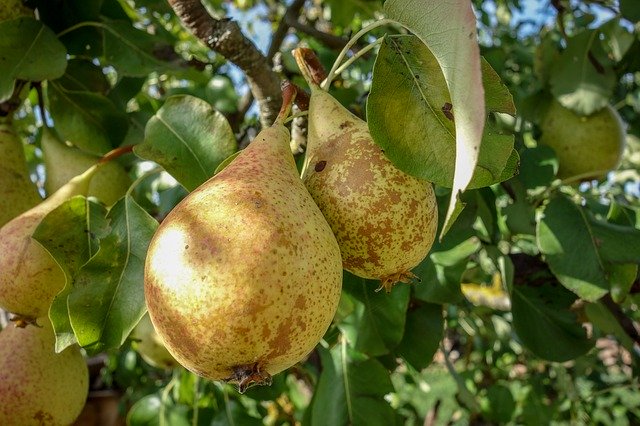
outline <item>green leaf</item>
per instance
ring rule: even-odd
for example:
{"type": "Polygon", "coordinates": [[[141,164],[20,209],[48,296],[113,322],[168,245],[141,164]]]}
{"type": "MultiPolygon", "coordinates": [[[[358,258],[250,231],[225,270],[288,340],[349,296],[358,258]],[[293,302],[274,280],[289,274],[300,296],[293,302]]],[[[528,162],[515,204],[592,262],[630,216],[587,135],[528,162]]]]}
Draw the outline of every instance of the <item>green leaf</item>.
{"type": "Polygon", "coordinates": [[[56,129],[64,139],[69,141],[82,150],[95,154],[101,155],[109,151],[114,147],[119,146],[126,134],[129,123],[125,113],[117,109],[113,103],[103,95],[91,92],[66,90],[62,85],[51,81],[47,91],[50,103],[50,112],[55,124],[56,129]]]}
{"type": "Polygon", "coordinates": [[[621,25],[619,18],[615,18],[602,25],[599,29],[605,37],[602,41],[603,46],[615,62],[621,61],[632,45],[634,41],[634,35],[621,25]]]}
{"type": "Polygon", "coordinates": [[[394,287],[389,294],[382,291],[375,291],[380,282],[359,278],[345,271],[343,289],[357,300],[353,313],[346,318],[338,325],[354,348],[358,351],[373,356],[388,354],[402,339],[406,317],[406,311],[409,303],[410,287],[404,284],[400,284],[394,287]]]}
{"type": "Polygon", "coordinates": [[[536,232],[538,245],[553,273],[563,285],[587,301],[595,301],[609,291],[608,263],[640,263],[640,231],[634,228],[598,221],[586,210],[565,197],[559,196],[550,201],[538,223],[536,232]]]}
{"type": "Polygon", "coordinates": [[[59,352],[77,342],[70,323],[67,302],[68,295],[73,291],[75,277],[82,265],[92,257],[98,250],[98,240],[108,232],[108,224],[105,218],[107,210],[100,204],[89,200],[82,196],[76,196],[65,202],[45,216],[32,235],[51,255],[64,272],[66,281],[65,287],[54,299],[49,313],[56,335],[56,351],[59,352]]]}
{"type": "Polygon", "coordinates": [[[322,364],[322,372],[315,390],[311,408],[311,426],[322,426],[326,425],[339,426],[387,426],[395,424],[393,410],[384,399],[385,395],[393,391],[393,387],[387,370],[375,359],[361,361],[353,359],[347,347],[346,340],[343,341],[330,350],[318,348],[322,364]]]}
{"type": "Polygon", "coordinates": [[[514,286],[512,296],[512,312],[514,329],[523,344],[536,355],[547,360],[562,362],[575,358],[587,352],[594,345],[593,341],[587,339],[585,330],[577,321],[576,315],[569,309],[577,297],[561,287],[546,284],[538,287],[514,286]]]}
{"type": "Polygon", "coordinates": [[[552,94],[562,105],[580,115],[590,115],[607,105],[612,95],[616,82],[616,76],[599,42],[599,30],[586,30],[568,39],[566,48],[559,56],[554,63],[550,80],[552,94]]]}
{"type": "Polygon", "coordinates": [[[227,400],[224,408],[217,413],[210,424],[210,426],[240,426],[238,425],[247,426],[260,426],[264,424],[262,420],[251,416],[247,413],[247,409],[237,402],[233,400],[227,400]]]}
{"type": "Polygon", "coordinates": [[[487,393],[488,405],[485,411],[487,418],[498,424],[506,424],[511,420],[516,408],[516,404],[513,395],[507,386],[500,384],[494,384],[488,388],[487,393]]]}
{"type": "MultiPolygon", "coordinates": [[[[455,171],[456,141],[453,115],[450,109],[451,101],[445,78],[436,59],[429,49],[416,36],[391,36],[385,38],[377,57],[371,91],[367,104],[367,117],[372,137],[384,150],[389,159],[403,171],[445,187],[451,187],[455,171]]],[[[468,188],[487,186],[500,180],[513,148],[513,135],[504,135],[492,121],[488,121],[485,129],[477,166],[468,188]]],[[[499,77],[484,60],[482,66],[484,84],[486,93],[487,111],[516,114],[511,96],[499,77]]],[[[507,179],[516,171],[512,169],[507,179]]]]}
{"type": "Polygon", "coordinates": [[[101,68],[88,60],[74,58],[69,61],[67,67],[65,74],[57,81],[63,88],[69,91],[96,92],[95,93],[105,94],[109,91],[111,87],[106,77],[103,73],[101,68]]]}
{"type": "Polygon", "coordinates": [[[547,187],[555,177],[558,169],[558,165],[557,158],[552,148],[545,145],[539,145],[533,148],[524,148],[521,152],[520,156],[521,160],[520,169],[520,173],[518,179],[522,182],[526,189],[533,190],[543,187],[547,187]]]}
{"type": "Polygon", "coordinates": [[[476,34],[476,18],[470,2],[466,0],[453,0],[445,3],[439,2],[426,3],[422,0],[387,0],[384,4],[384,11],[388,17],[400,23],[421,39],[424,44],[433,52],[444,74],[451,95],[452,111],[455,118],[456,149],[455,170],[452,194],[442,230],[447,230],[458,201],[458,194],[464,190],[470,182],[477,162],[486,115],[484,103],[479,47],[476,34]]]}
{"type": "Polygon", "coordinates": [[[103,58],[106,63],[113,66],[122,76],[143,77],[153,72],[160,72],[170,67],[170,63],[161,61],[154,56],[153,52],[158,49],[158,38],[146,32],[137,29],[128,22],[124,21],[108,21],[98,24],[103,30],[103,58]]]}
{"type": "Polygon", "coordinates": [[[601,302],[596,303],[590,303],[585,306],[585,312],[590,321],[598,328],[606,334],[610,334],[616,337],[621,344],[632,353],[634,350],[634,341],[624,330],[612,312],[601,302]]]}
{"type": "Polygon", "coordinates": [[[120,346],[143,315],[146,309],[143,284],[143,274],[144,262],[148,245],[158,223],[136,203],[131,196],[126,196],[112,207],[107,217],[110,221],[110,233],[100,241],[100,249],[80,270],[76,278],[73,292],[68,297],[69,314],[72,326],[80,345],[92,353],[120,346]]]}
{"type": "Polygon", "coordinates": [[[441,305],[427,303],[414,309],[410,308],[407,316],[404,335],[395,352],[404,359],[409,364],[418,371],[422,370],[430,364],[435,354],[444,335],[444,320],[441,305]]]}
{"type": "Polygon", "coordinates": [[[620,0],[620,11],[623,17],[627,19],[632,22],[636,22],[640,21],[640,8],[636,0],[620,0]]]}
{"type": "Polygon", "coordinates": [[[416,285],[414,289],[415,297],[424,301],[437,304],[456,303],[460,302],[463,298],[460,286],[462,276],[467,267],[468,257],[480,250],[481,242],[477,237],[472,237],[447,250],[434,251],[413,271],[422,279],[420,283],[416,285]]]}
{"type": "Polygon", "coordinates": [[[19,18],[0,22],[0,80],[0,103],[6,100],[12,95],[15,80],[20,79],[30,81],[38,81],[55,79],[63,75],[67,66],[66,49],[53,32],[41,22],[31,18],[19,18]]]}
{"type": "Polygon", "coordinates": [[[188,190],[191,191],[213,176],[218,165],[237,150],[237,143],[229,124],[223,115],[213,109],[207,102],[193,96],[173,96],[168,99],[163,106],[146,124],[144,143],[135,147],[135,153],[145,159],[154,161],[161,165],[188,190]]]}

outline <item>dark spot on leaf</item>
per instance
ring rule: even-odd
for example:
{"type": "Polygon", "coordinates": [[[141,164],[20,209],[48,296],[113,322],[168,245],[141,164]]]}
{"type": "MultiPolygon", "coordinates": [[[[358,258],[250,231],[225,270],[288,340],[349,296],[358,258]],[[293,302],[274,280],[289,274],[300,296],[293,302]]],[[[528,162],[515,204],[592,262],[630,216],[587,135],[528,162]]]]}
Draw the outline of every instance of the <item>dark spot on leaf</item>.
{"type": "Polygon", "coordinates": [[[320,172],[324,170],[326,166],[327,162],[324,160],[323,160],[316,163],[314,169],[316,172],[320,172]]]}
{"type": "Polygon", "coordinates": [[[447,102],[446,102],[441,109],[443,113],[449,120],[454,121],[454,116],[452,111],[453,107],[451,103],[447,102]]]}

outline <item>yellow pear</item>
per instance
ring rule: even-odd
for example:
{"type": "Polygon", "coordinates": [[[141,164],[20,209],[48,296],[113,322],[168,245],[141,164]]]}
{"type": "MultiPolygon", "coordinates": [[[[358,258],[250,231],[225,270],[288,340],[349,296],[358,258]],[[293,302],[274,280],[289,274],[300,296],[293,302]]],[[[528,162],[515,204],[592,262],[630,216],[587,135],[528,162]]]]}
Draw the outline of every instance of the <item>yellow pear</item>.
{"type": "Polygon", "coordinates": [[[65,286],[65,277],[62,270],[47,251],[38,243],[31,236],[43,218],[49,213],[71,197],[78,195],[86,195],[90,181],[99,166],[94,166],[80,175],[75,177],[43,202],[18,216],[0,228],[0,308],[15,314],[26,320],[45,316],[54,297],[65,286]]]}
{"type": "Polygon", "coordinates": [[[434,241],[437,225],[437,208],[435,195],[431,183],[411,176],[397,169],[387,158],[380,147],[373,142],[366,123],[351,113],[329,94],[320,88],[307,64],[305,57],[313,53],[306,49],[295,49],[294,56],[311,89],[308,120],[307,150],[302,172],[302,180],[329,223],[340,246],[344,268],[356,275],[364,278],[381,280],[381,286],[388,290],[397,282],[405,282],[414,276],[409,271],[421,262],[427,255],[434,241]]]}
{"type": "Polygon", "coordinates": [[[159,227],[150,244],[145,264],[145,295],[151,320],[170,353],[186,368],[209,379],[237,382],[240,392],[253,384],[269,384],[271,376],[301,361],[318,343],[330,324],[337,308],[341,292],[342,272],[339,248],[327,222],[300,180],[289,145],[290,135],[283,122],[290,108],[290,93],[285,91],[285,105],[274,125],[261,131],[250,145],[225,168],[184,198],[169,214],[159,227]]]}
{"type": "Polygon", "coordinates": [[[77,345],[71,346],[57,355],[54,350],[55,336],[49,319],[41,318],[42,327],[33,325],[22,328],[10,326],[0,332],[0,424],[4,426],[29,426],[33,425],[62,426],[70,425],[81,412],[87,398],[89,376],[87,366],[77,345]]]}
{"type": "Polygon", "coordinates": [[[42,200],[36,188],[30,178],[29,173],[22,144],[18,136],[15,132],[10,123],[4,122],[0,124],[0,227],[18,215],[38,204],[42,200]]]}
{"type": "MultiPolygon", "coordinates": [[[[51,129],[44,127],[41,142],[41,147],[43,154],[46,173],[45,188],[48,194],[55,192],[75,176],[79,175],[98,162],[101,157],[86,153],[75,147],[69,145],[60,140],[51,129]]],[[[111,161],[101,167],[91,181],[88,194],[97,198],[108,206],[112,205],[122,197],[128,189],[131,182],[129,176],[122,166],[116,161],[111,161]]]]}
{"type": "Polygon", "coordinates": [[[561,179],[591,180],[604,178],[608,172],[616,168],[620,162],[624,150],[625,138],[624,125],[617,111],[609,105],[598,111],[588,116],[580,116],[561,105],[558,101],[553,100],[541,123],[541,143],[554,149],[558,160],[559,167],[557,176],[561,179]]]}
{"type": "Polygon", "coordinates": [[[140,321],[132,331],[131,336],[133,341],[132,346],[148,364],[157,368],[164,368],[168,369],[176,367],[178,363],[169,352],[166,348],[160,337],[157,333],[147,313],[140,321]]]}

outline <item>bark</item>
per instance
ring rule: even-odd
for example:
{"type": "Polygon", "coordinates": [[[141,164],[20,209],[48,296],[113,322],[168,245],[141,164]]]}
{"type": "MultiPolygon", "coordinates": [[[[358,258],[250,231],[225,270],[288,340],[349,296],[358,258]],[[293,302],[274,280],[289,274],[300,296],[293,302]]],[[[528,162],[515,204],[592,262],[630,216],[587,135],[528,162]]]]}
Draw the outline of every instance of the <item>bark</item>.
{"type": "Polygon", "coordinates": [[[242,32],[237,23],[228,19],[214,19],[199,0],[167,0],[186,28],[190,30],[199,40],[237,66],[245,73],[249,87],[258,105],[262,127],[271,126],[279,111],[282,100],[280,90],[280,79],[271,67],[271,63],[242,32]]]}

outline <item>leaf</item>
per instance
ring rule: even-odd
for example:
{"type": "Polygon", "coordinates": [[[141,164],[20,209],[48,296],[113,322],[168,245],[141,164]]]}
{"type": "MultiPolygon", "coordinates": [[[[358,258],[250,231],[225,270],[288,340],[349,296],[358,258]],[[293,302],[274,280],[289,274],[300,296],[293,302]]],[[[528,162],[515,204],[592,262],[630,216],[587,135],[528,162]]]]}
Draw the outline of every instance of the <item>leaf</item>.
{"type": "Polygon", "coordinates": [[[0,22],[0,70],[0,102],[9,99],[13,92],[15,79],[20,79],[30,81],[40,81],[54,79],[63,75],[67,66],[66,49],[53,32],[41,22],[34,19],[24,17],[0,22]]]}
{"type": "Polygon", "coordinates": [[[620,11],[623,17],[627,19],[632,22],[636,22],[640,21],[640,6],[639,8],[636,0],[620,0],[620,11]]]}
{"type": "Polygon", "coordinates": [[[322,372],[315,390],[311,408],[311,420],[310,425],[355,426],[363,425],[370,426],[386,426],[395,424],[393,410],[384,399],[385,395],[393,391],[393,387],[387,370],[375,359],[360,361],[353,359],[347,347],[346,339],[330,350],[318,348],[322,365],[322,372]]]}
{"type": "Polygon", "coordinates": [[[390,294],[374,290],[379,286],[379,282],[364,279],[345,272],[343,284],[344,291],[351,295],[359,302],[355,304],[354,312],[337,325],[341,329],[355,350],[373,356],[386,354],[396,347],[402,338],[406,317],[406,312],[409,301],[410,289],[408,285],[400,284],[394,287],[390,294]]]}
{"type": "Polygon", "coordinates": [[[98,249],[98,239],[106,234],[108,227],[106,219],[106,209],[100,204],[92,201],[82,196],[76,196],[68,200],[45,216],[34,232],[32,237],[48,251],[64,272],[66,283],[64,288],[54,299],[49,313],[56,335],[56,351],[60,352],[69,346],[77,342],[70,323],[67,305],[67,297],[73,291],[75,277],[81,267],[98,249]]]}
{"type": "Polygon", "coordinates": [[[605,333],[613,335],[625,348],[631,352],[634,352],[634,340],[627,334],[614,315],[601,301],[596,303],[590,303],[585,305],[585,312],[591,323],[605,333]]]}
{"type": "Polygon", "coordinates": [[[117,70],[120,75],[132,77],[146,77],[149,73],[162,71],[170,67],[170,63],[159,60],[153,54],[159,47],[158,38],[144,31],[138,30],[127,21],[106,21],[98,24],[103,30],[103,58],[106,64],[111,65],[117,70]]]}
{"type": "Polygon", "coordinates": [[[442,69],[451,95],[452,111],[455,118],[456,138],[456,150],[455,171],[452,194],[444,225],[441,229],[447,230],[458,200],[458,194],[464,190],[471,180],[478,157],[486,115],[485,111],[479,49],[476,33],[476,18],[470,2],[466,0],[453,0],[449,2],[416,0],[387,0],[383,5],[387,16],[403,25],[421,39],[424,44],[432,51],[442,69]]]}
{"type": "Polygon", "coordinates": [[[144,143],[135,147],[135,153],[145,159],[154,161],[162,166],[188,190],[191,191],[213,176],[218,165],[229,156],[237,151],[237,142],[226,118],[201,99],[190,96],[173,96],[168,99],[163,106],[146,124],[144,143]]]}
{"type": "Polygon", "coordinates": [[[109,91],[111,87],[106,77],[103,73],[101,68],[90,61],[78,58],[69,60],[65,74],[57,81],[65,90],[72,91],[94,92],[96,93],[105,94],[109,91]]]}
{"type": "Polygon", "coordinates": [[[420,283],[416,285],[414,289],[415,297],[426,302],[441,304],[460,302],[463,298],[460,286],[462,276],[465,271],[469,256],[477,252],[481,246],[480,240],[476,237],[472,237],[448,250],[434,251],[413,271],[422,279],[420,283]]]}
{"type": "Polygon", "coordinates": [[[608,292],[610,287],[607,271],[608,263],[640,263],[640,231],[634,228],[598,221],[586,210],[565,197],[560,196],[551,200],[544,210],[542,217],[539,219],[536,232],[538,245],[553,273],[563,285],[587,301],[595,301],[608,292]]]}
{"type": "Polygon", "coordinates": [[[66,90],[62,85],[51,81],[47,91],[50,103],[50,112],[55,124],[56,129],[64,139],[71,142],[80,149],[97,155],[101,155],[120,145],[126,134],[129,123],[125,113],[117,109],[111,101],[101,94],[83,91],[76,91],[66,90]]]}
{"type": "Polygon", "coordinates": [[[444,320],[441,305],[427,303],[414,309],[410,309],[407,315],[405,330],[402,340],[396,349],[396,353],[404,359],[409,364],[418,371],[423,369],[429,365],[438,349],[440,342],[444,335],[444,320]]]}
{"type": "Polygon", "coordinates": [[[555,98],[565,107],[580,115],[589,115],[599,110],[607,105],[612,95],[616,82],[616,76],[599,43],[599,30],[585,30],[567,40],[567,47],[554,62],[550,79],[551,91],[555,98]]]}
{"type": "Polygon", "coordinates": [[[143,283],[143,271],[147,248],[151,238],[157,226],[157,222],[136,203],[131,196],[127,195],[112,207],[107,217],[110,221],[110,233],[100,241],[100,249],[80,270],[76,278],[74,289],[68,298],[69,313],[71,324],[80,345],[92,353],[120,346],[143,315],[146,310],[143,283]]]}
{"type": "MultiPolygon", "coordinates": [[[[447,84],[437,61],[431,52],[416,36],[387,36],[379,51],[375,66],[371,92],[367,104],[367,117],[371,133],[374,139],[384,150],[389,159],[403,171],[445,187],[451,187],[455,170],[456,143],[454,121],[447,84]]],[[[487,186],[499,180],[513,150],[513,136],[503,134],[493,122],[489,121],[486,127],[475,172],[469,188],[487,186]]],[[[483,79],[487,97],[487,111],[516,114],[511,95],[487,62],[482,61],[483,79]]]]}
{"type": "Polygon", "coordinates": [[[605,37],[602,41],[603,46],[615,62],[621,61],[632,45],[634,41],[634,35],[621,25],[619,18],[615,18],[600,26],[600,30],[605,37]]]}
{"type": "Polygon", "coordinates": [[[512,296],[512,312],[514,329],[523,344],[536,355],[547,360],[561,362],[573,359],[587,352],[594,345],[593,341],[587,339],[585,330],[577,321],[576,315],[569,309],[577,297],[559,286],[545,285],[537,287],[514,286],[512,296]]]}

